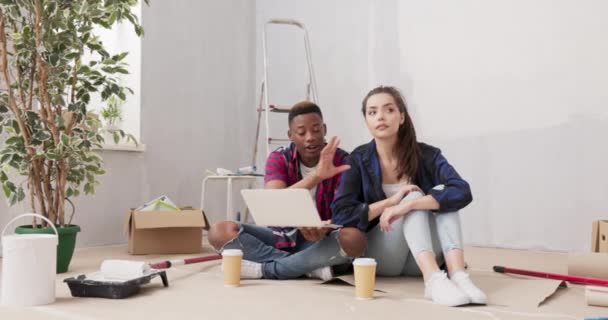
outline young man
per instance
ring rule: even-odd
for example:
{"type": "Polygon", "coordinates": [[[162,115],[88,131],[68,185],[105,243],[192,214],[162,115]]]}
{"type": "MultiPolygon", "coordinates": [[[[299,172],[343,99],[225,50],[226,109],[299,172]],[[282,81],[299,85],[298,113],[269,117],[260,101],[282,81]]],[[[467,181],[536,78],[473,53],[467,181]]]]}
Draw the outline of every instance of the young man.
{"type": "MultiPolygon", "coordinates": [[[[331,266],[347,263],[354,257],[360,256],[363,252],[366,244],[365,235],[356,228],[344,228],[337,230],[326,228],[270,228],[246,224],[240,224],[230,221],[223,221],[212,226],[208,236],[210,244],[220,253],[225,249],[241,249],[244,253],[241,278],[291,279],[306,275],[328,281],[333,276],[331,266]]],[[[330,205],[338,188],[342,172],[351,167],[343,164],[347,153],[338,148],[339,140],[334,136],[329,143],[325,143],[326,128],[320,108],[312,102],[304,101],[293,106],[289,112],[288,121],[289,126],[288,135],[291,143],[272,152],[267,159],[265,171],[265,189],[300,188],[308,189],[316,203],[318,213],[323,220],[331,220],[331,212],[330,205]]]]}

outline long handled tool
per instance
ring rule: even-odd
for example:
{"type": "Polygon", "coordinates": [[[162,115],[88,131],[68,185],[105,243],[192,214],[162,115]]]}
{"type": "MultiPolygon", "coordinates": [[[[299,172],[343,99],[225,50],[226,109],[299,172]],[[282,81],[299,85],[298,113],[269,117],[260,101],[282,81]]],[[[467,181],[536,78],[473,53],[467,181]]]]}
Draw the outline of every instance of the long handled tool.
{"type": "Polygon", "coordinates": [[[543,278],[558,280],[562,280],[577,283],[591,285],[604,286],[608,286],[608,279],[600,279],[596,278],[582,277],[567,275],[550,273],[533,271],[520,269],[511,268],[500,266],[494,266],[493,269],[495,272],[502,273],[518,274],[521,275],[543,278]]]}
{"type": "Polygon", "coordinates": [[[205,256],[190,258],[182,259],[168,260],[161,262],[150,264],[150,267],[154,269],[165,269],[169,268],[173,266],[190,264],[199,263],[210,261],[218,260],[222,259],[222,255],[208,255],[210,256],[205,256]]]}
{"type": "Polygon", "coordinates": [[[170,260],[149,264],[144,262],[121,260],[107,260],[103,262],[100,271],[88,275],[84,274],[68,278],[63,280],[69,285],[72,296],[77,297],[95,297],[115,299],[119,299],[126,298],[138,293],[142,285],[149,283],[155,277],[160,276],[165,287],[169,286],[165,270],[173,266],[198,263],[222,259],[220,255],[204,256],[191,258],[170,260]]]}

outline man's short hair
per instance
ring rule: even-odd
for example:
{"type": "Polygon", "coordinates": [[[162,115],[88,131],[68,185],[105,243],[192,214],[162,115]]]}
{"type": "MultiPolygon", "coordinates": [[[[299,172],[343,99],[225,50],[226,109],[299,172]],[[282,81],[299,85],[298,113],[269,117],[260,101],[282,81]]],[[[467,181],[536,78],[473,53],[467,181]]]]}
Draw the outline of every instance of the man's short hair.
{"type": "Polygon", "coordinates": [[[290,110],[288,116],[288,124],[291,125],[292,121],[296,116],[304,114],[313,113],[317,113],[323,120],[323,116],[320,107],[314,103],[309,101],[301,101],[303,102],[296,103],[290,110]]]}

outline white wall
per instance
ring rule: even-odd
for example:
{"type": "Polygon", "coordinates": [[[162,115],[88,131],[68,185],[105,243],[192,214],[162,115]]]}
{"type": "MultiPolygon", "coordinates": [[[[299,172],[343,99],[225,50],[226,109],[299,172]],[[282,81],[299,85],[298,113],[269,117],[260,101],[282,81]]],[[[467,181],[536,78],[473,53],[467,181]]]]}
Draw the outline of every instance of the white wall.
{"type": "MultiPolygon", "coordinates": [[[[608,3],[601,1],[449,1],[388,1],[370,0],[348,1],[299,1],[259,0],[257,6],[257,29],[260,34],[261,23],[269,18],[295,18],[309,27],[321,103],[331,134],[342,135],[344,148],[350,149],[369,140],[359,109],[361,100],[368,90],[380,84],[393,85],[402,89],[408,101],[421,140],[440,146],[448,158],[472,185],[475,201],[462,212],[466,243],[490,246],[563,250],[589,250],[591,221],[608,215],[605,199],[608,192],[608,174],[605,164],[608,153],[608,92],[604,89],[608,75],[608,43],[604,40],[608,30],[608,3]]],[[[261,68],[258,57],[257,75],[260,79],[261,68]]],[[[278,71],[288,77],[289,68],[278,71]]]]}
{"type": "MultiPolygon", "coordinates": [[[[142,110],[141,114],[142,138],[148,149],[143,153],[102,151],[107,173],[102,179],[96,195],[77,198],[77,214],[73,222],[83,226],[76,245],[80,247],[125,243],[124,223],[128,209],[161,194],[168,194],[177,204],[198,206],[200,202],[201,182],[206,169],[221,167],[234,168],[250,162],[251,150],[239,146],[250,145],[254,124],[255,111],[253,107],[254,95],[254,2],[246,0],[228,0],[206,1],[177,0],[173,1],[152,1],[150,7],[143,7],[143,22],[146,34],[142,41],[142,110]]],[[[223,187],[213,185],[209,196],[217,201],[210,203],[210,221],[216,221],[225,217],[223,210],[223,187]]],[[[27,210],[27,206],[8,209],[3,200],[0,204],[0,226],[4,226],[10,217],[27,210]]]]}
{"type": "MultiPolygon", "coordinates": [[[[142,139],[149,149],[144,153],[102,152],[108,169],[96,196],[78,198],[76,223],[83,225],[79,247],[125,242],[122,226],[127,209],[165,192],[182,205],[197,205],[200,200],[200,182],[206,168],[247,166],[251,155],[259,81],[261,77],[261,25],[269,18],[282,17],[299,19],[309,28],[320,100],[331,134],[343,137],[343,147],[349,150],[369,139],[359,110],[362,96],[377,84],[391,84],[401,88],[407,97],[421,140],[440,146],[448,158],[471,183],[476,201],[462,212],[466,243],[479,245],[564,250],[588,250],[591,221],[607,215],[608,174],[606,168],[608,125],[606,82],[608,46],[603,36],[608,30],[608,3],[601,1],[512,1],[478,0],[446,1],[380,0],[292,1],[269,0],[265,1],[156,1],[142,10],[146,35],[142,43],[142,139]]],[[[223,218],[224,193],[218,187],[211,191],[210,217],[213,222],[223,218]]],[[[292,74],[301,78],[303,72],[289,59],[275,60],[278,79],[290,79],[292,74]]],[[[279,34],[274,52],[280,57],[290,57],[290,49],[298,49],[294,36],[279,34]]],[[[290,103],[301,87],[283,80],[286,88],[276,87],[278,103],[290,103]]],[[[0,226],[22,209],[9,210],[0,202],[0,226]]],[[[285,117],[278,116],[276,122],[285,126],[285,117]]]]}
{"type": "Polygon", "coordinates": [[[591,221],[607,215],[605,202],[608,186],[605,162],[608,155],[608,95],[605,89],[608,78],[608,43],[604,40],[608,29],[608,3],[601,1],[466,1],[457,3],[446,1],[406,2],[399,5],[401,58],[400,70],[414,80],[407,90],[418,111],[418,130],[429,140],[444,146],[464,174],[469,177],[477,199],[464,216],[467,240],[474,243],[514,247],[585,250],[589,247],[591,221]]]}
{"type": "MultiPolygon", "coordinates": [[[[253,134],[255,127],[254,65],[255,57],[254,2],[246,0],[228,0],[202,1],[182,0],[178,1],[154,1],[149,8],[144,7],[144,25],[146,33],[142,48],[143,61],[142,72],[142,135],[147,148],[144,164],[148,174],[144,185],[146,199],[166,193],[180,205],[199,206],[202,180],[207,169],[214,170],[219,167],[234,169],[251,164],[253,134]]],[[[206,209],[212,222],[225,218],[225,199],[224,184],[210,185],[209,205],[206,209]]]]}
{"type": "MultiPolygon", "coordinates": [[[[285,18],[298,20],[305,25],[309,33],[312,58],[318,91],[318,101],[324,113],[329,135],[337,135],[343,137],[342,147],[349,151],[369,137],[362,129],[363,123],[357,113],[363,92],[369,87],[368,71],[369,47],[368,27],[369,21],[369,0],[301,1],[258,0],[256,7],[256,78],[258,80],[256,93],[259,97],[259,82],[263,77],[261,38],[264,24],[271,18],[285,18]]],[[[269,83],[269,103],[291,105],[304,99],[304,78],[305,60],[302,34],[294,28],[272,25],[268,27],[269,83]],[[293,79],[295,73],[298,79],[293,79]]],[[[287,116],[283,114],[271,114],[271,136],[286,138],[287,126],[287,116]]],[[[262,151],[257,161],[263,167],[265,151],[262,151]]],[[[266,150],[261,143],[261,150],[266,150]]]]}

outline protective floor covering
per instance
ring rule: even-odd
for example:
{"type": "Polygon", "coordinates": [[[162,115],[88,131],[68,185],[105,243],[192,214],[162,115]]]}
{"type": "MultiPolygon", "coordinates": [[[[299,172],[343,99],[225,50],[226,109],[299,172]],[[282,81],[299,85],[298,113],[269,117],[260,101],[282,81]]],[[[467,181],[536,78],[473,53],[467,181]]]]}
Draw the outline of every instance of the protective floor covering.
{"type": "MultiPolygon", "coordinates": [[[[224,288],[218,261],[178,267],[168,271],[170,287],[162,287],[160,279],[156,279],[136,296],[122,300],[112,300],[93,298],[72,298],[62,279],[75,275],[97,271],[104,259],[117,259],[144,260],[152,262],[186,256],[129,256],[125,246],[84,249],[77,251],[68,273],[57,276],[57,301],[51,305],[26,308],[0,307],[0,319],[225,319],[469,319],[582,319],[588,317],[608,316],[608,308],[590,307],[585,304],[583,286],[573,285],[557,288],[561,282],[492,273],[492,266],[497,265],[564,274],[567,270],[567,254],[559,253],[470,247],[465,250],[473,280],[489,294],[490,305],[452,308],[437,306],[422,298],[423,290],[422,280],[414,278],[377,278],[376,299],[369,301],[354,300],[354,288],[340,280],[324,284],[320,281],[307,279],[284,281],[256,280],[244,280],[239,288],[224,288]]],[[[212,254],[211,250],[207,247],[204,254],[212,254]]],[[[350,281],[348,275],[343,280],[350,281]]]]}

